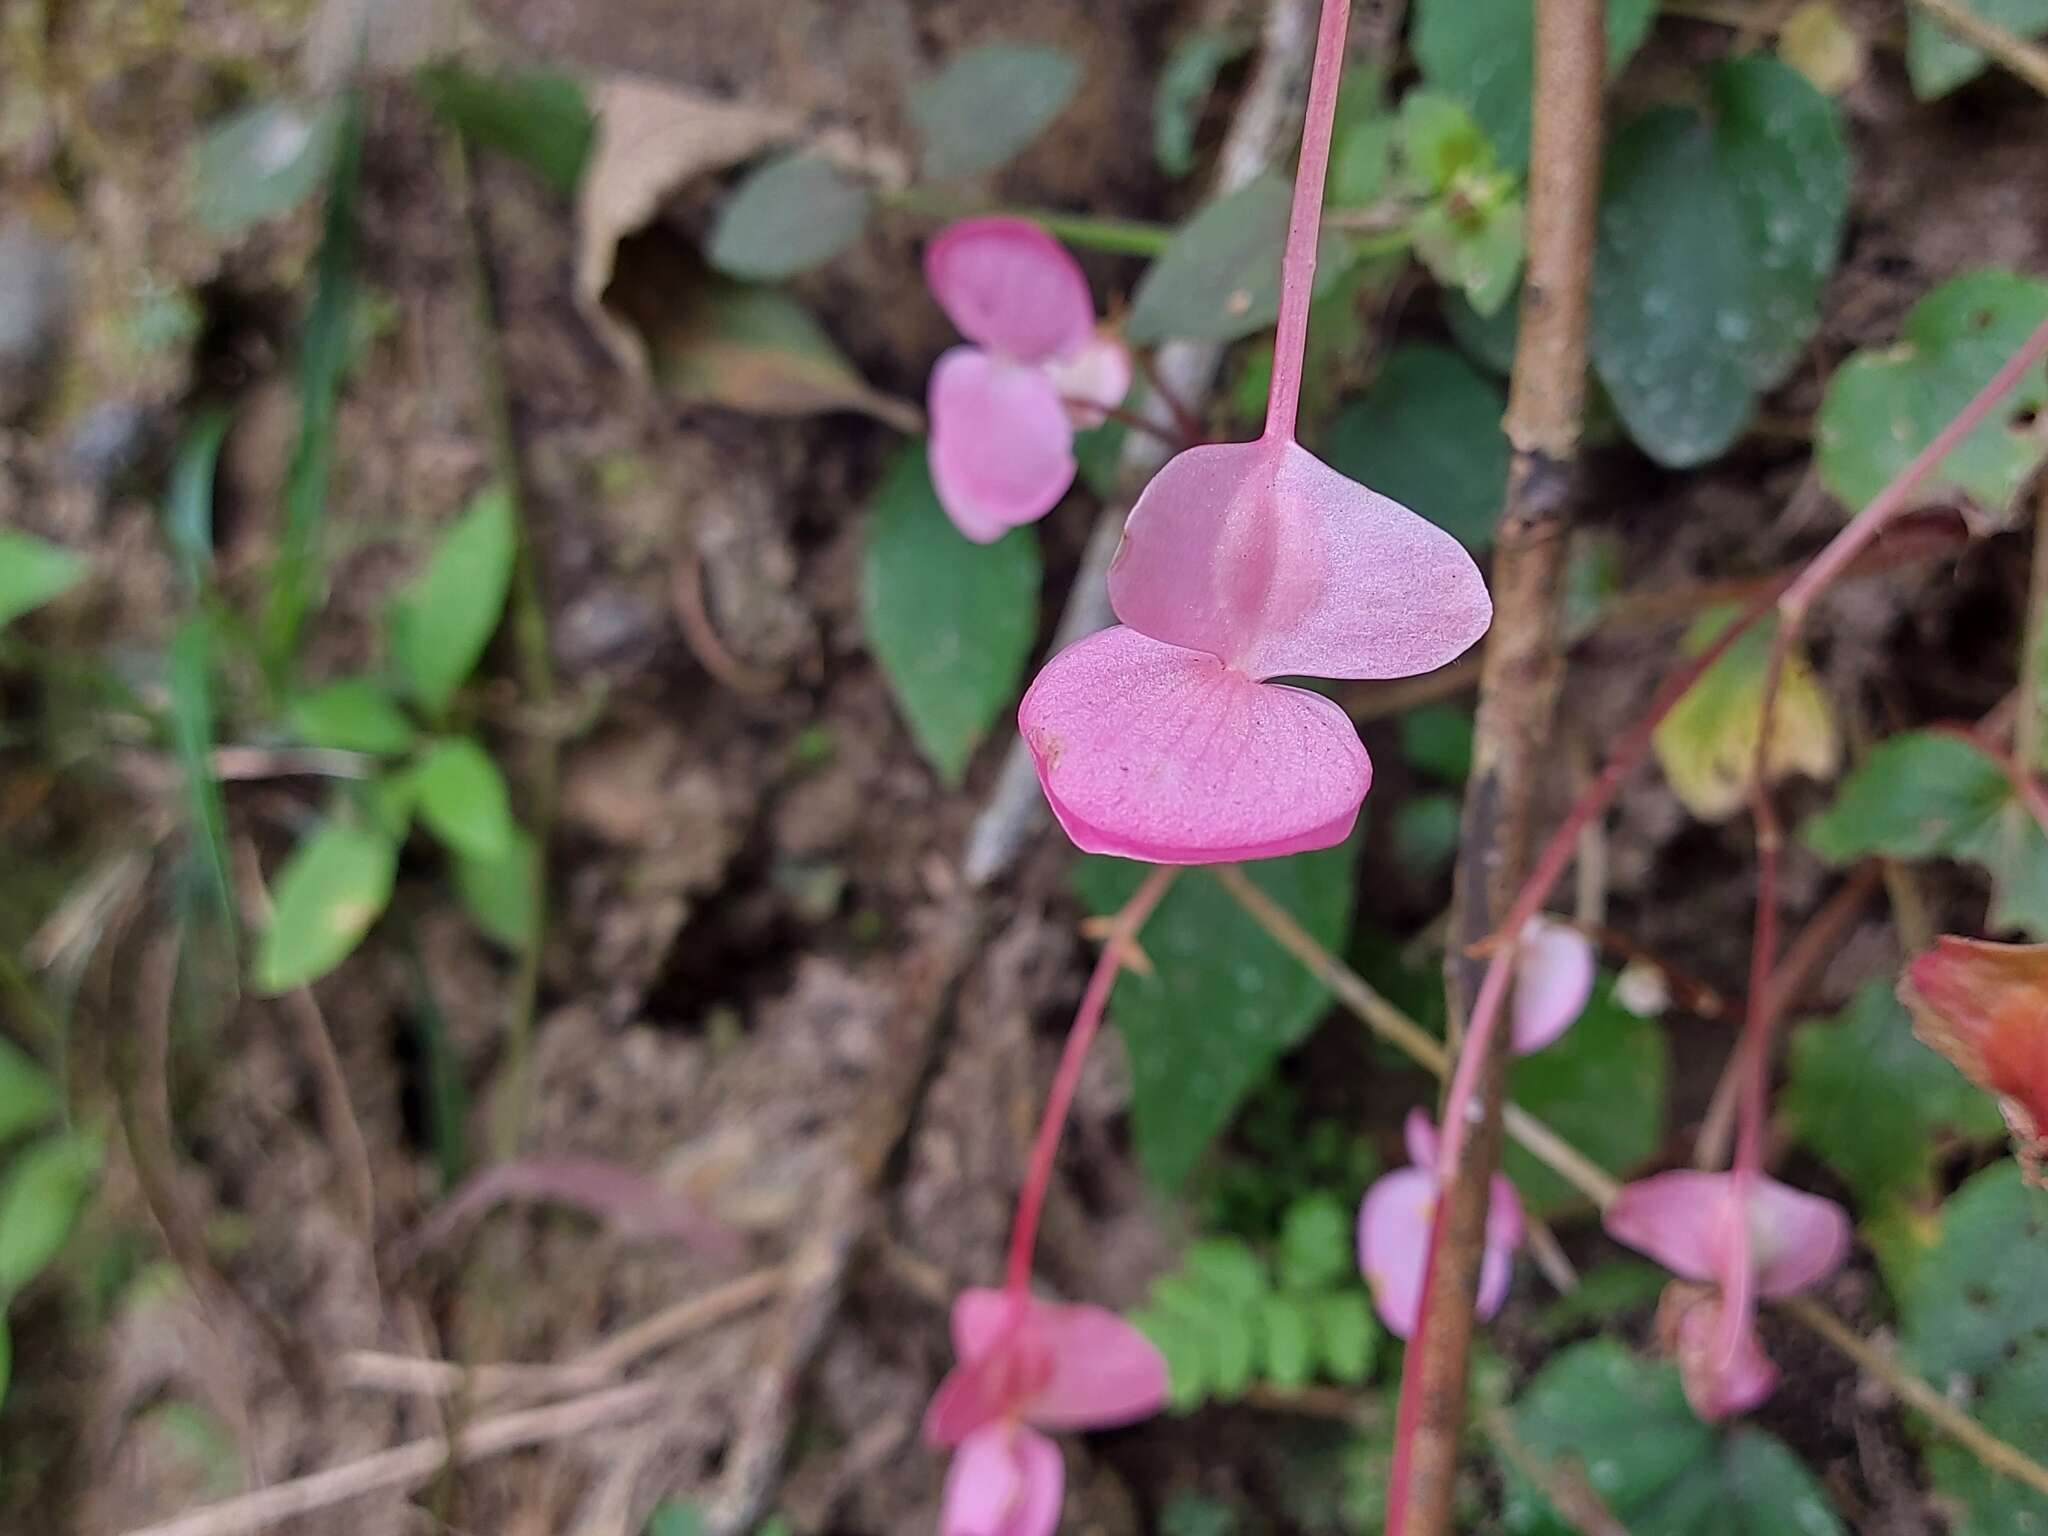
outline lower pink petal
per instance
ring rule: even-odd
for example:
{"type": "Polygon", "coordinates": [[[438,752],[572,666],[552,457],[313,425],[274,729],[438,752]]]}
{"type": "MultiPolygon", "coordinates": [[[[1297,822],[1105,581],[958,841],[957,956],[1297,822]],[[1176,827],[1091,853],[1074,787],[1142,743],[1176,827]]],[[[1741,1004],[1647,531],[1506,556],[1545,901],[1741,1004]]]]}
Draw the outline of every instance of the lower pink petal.
{"type": "Polygon", "coordinates": [[[1717,1266],[1726,1242],[1719,1231],[1731,1193],[1728,1174],[1675,1170],[1624,1186],[1603,1215],[1603,1225],[1612,1238],[1653,1258],[1677,1275],[1696,1281],[1718,1281],[1717,1266]]]}
{"type": "Polygon", "coordinates": [[[1711,1295],[1690,1305],[1676,1325],[1676,1355],[1687,1400],[1699,1418],[1711,1422],[1745,1412],[1765,1400],[1777,1384],[1778,1372],[1762,1348],[1752,1323],[1738,1328],[1730,1345],[1727,1335],[1728,1317],[1725,1302],[1711,1295]]]}
{"type": "Polygon", "coordinates": [[[1360,1270],[1372,1291],[1375,1306],[1390,1332],[1404,1339],[1410,1336],[1417,1324],[1437,1189],[1433,1175],[1411,1167],[1385,1175],[1370,1186],[1361,1205],[1358,1226],[1358,1258],[1360,1270]]]}
{"type": "Polygon", "coordinates": [[[1151,1416],[1165,1404],[1168,1387],[1167,1365],[1159,1350],[1138,1330],[1108,1309],[1085,1305],[1051,1307],[1039,1305],[1035,1326],[1052,1357],[1052,1378],[1023,1408],[1028,1421],[1048,1429],[1095,1429],[1115,1427],[1151,1416]]]}
{"type": "Polygon", "coordinates": [[[928,388],[930,435],[927,451],[934,487],[942,505],[961,532],[976,542],[993,542],[1011,527],[1033,522],[1051,510],[1071,486],[1077,467],[1072,451],[1073,428],[1051,380],[1037,368],[1001,360],[974,347],[956,347],[943,355],[933,369],[928,388]]]}
{"type": "Polygon", "coordinates": [[[987,1427],[962,1442],[948,1471],[942,1501],[939,1536],[1050,1536],[1057,1525],[1065,1475],[1058,1448],[1039,1434],[1010,1422],[987,1427]]]}
{"type": "Polygon", "coordinates": [[[1826,1278],[1846,1262],[1852,1230],[1846,1212],[1833,1201],[1799,1191],[1774,1180],[1757,1175],[1748,1202],[1749,1226],[1760,1293],[1774,1299],[1796,1294],[1826,1278]]]}
{"type": "Polygon", "coordinates": [[[993,1424],[1011,1416],[1015,1405],[1010,1401],[1013,1375],[1000,1353],[964,1360],[945,1375],[928,1405],[922,1423],[922,1436],[929,1445],[958,1446],[993,1424]]]}
{"type": "Polygon", "coordinates": [[[1512,1048],[1516,1054],[1530,1054],[1554,1042],[1578,1019],[1590,998],[1596,970],[1593,948],[1587,938],[1575,928],[1538,917],[1526,924],[1516,948],[1511,1026],[1512,1048]]]}
{"type": "Polygon", "coordinates": [[[1370,760],[1346,714],[1328,699],[1296,688],[1256,682],[1205,654],[1155,642],[1126,627],[1113,627],[1072,645],[1046,665],[1022,700],[1018,720],[1053,812],[1082,850],[1169,864],[1198,864],[1261,858],[1332,846],[1349,835],[1371,780],[1370,760]]]}

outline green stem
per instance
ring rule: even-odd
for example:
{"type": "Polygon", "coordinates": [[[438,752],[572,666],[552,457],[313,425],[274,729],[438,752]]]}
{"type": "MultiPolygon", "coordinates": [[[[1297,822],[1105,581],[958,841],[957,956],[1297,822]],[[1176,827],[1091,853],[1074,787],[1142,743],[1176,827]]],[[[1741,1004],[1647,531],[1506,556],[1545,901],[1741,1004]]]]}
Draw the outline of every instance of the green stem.
{"type": "Polygon", "coordinates": [[[1070,245],[1118,254],[1155,257],[1163,253],[1179,231],[1173,226],[1143,221],[1103,217],[1037,208],[995,208],[980,206],[915,188],[879,194],[882,202],[890,208],[917,216],[950,221],[972,217],[1006,217],[1030,221],[1070,245]]]}

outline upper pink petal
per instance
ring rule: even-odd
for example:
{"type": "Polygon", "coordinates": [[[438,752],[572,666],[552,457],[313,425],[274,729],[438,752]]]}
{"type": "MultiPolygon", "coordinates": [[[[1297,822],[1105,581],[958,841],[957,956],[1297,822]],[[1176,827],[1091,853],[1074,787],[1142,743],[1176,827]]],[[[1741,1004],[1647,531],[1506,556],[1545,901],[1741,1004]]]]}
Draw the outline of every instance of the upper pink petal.
{"type": "Polygon", "coordinates": [[[1150,482],[1127,519],[1124,540],[1107,578],[1113,604],[1122,621],[1154,639],[1218,656],[1253,677],[1393,678],[1429,671],[1454,659],[1482,636],[1491,618],[1491,603],[1477,566],[1455,539],[1409,510],[1342,476],[1291,441],[1202,445],[1179,454],[1150,482]]]}
{"type": "Polygon", "coordinates": [[[955,1453],[944,1484],[939,1536],[1050,1536],[1057,1526],[1065,1473],[1057,1446],[1029,1429],[1006,1423],[987,1427],[965,1440],[955,1453]]]}
{"type": "Polygon", "coordinates": [[[1029,1313],[1030,1301],[1001,1288],[968,1288],[956,1296],[950,1313],[951,1335],[956,1358],[964,1362],[976,1360],[990,1354],[1007,1331],[1020,1324],[1029,1313]]]}
{"type": "Polygon", "coordinates": [[[1357,1239],[1359,1268],[1372,1291],[1375,1307],[1390,1332],[1404,1339],[1411,1335],[1417,1323],[1437,1192],[1433,1175],[1411,1167],[1382,1176],[1368,1190],[1360,1206],[1357,1239]]]}
{"type": "Polygon", "coordinates": [[[1829,1199],[1805,1193],[1760,1175],[1756,1177],[1748,1199],[1750,1238],[1760,1294],[1775,1299],[1793,1295],[1823,1280],[1841,1266],[1849,1256],[1851,1224],[1843,1208],[1829,1199]]]}
{"type": "Polygon", "coordinates": [[[1418,1107],[1411,1110],[1404,1121],[1404,1143],[1411,1165],[1426,1170],[1433,1170],[1436,1162],[1439,1140],[1437,1129],[1426,1111],[1418,1107]]]}
{"type": "Polygon", "coordinates": [[[1778,1371],[1763,1350],[1753,1325],[1742,1326],[1735,1335],[1732,1351],[1724,1334],[1728,1310],[1722,1297],[1708,1296],[1694,1303],[1681,1318],[1676,1329],[1676,1353],[1685,1394],[1696,1415],[1710,1422],[1748,1411],[1769,1396],[1778,1378],[1778,1371]]]}
{"type": "Polygon", "coordinates": [[[1720,1282],[1720,1270],[1728,1245],[1725,1229],[1732,1193],[1729,1174],[1674,1170],[1623,1186],[1603,1215],[1603,1226],[1614,1239],[1650,1256],[1676,1274],[1691,1280],[1720,1282]]]}
{"type": "Polygon", "coordinates": [[[928,385],[929,442],[928,459],[938,499],[961,532],[977,542],[992,542],[1012,527],[1035,521],[1053,508],[1071,485],[1078,469],[1072,451],[1073,427],[1050,379],[1038,369],[1003,361],[975,347],[957,347],[945,353],[934,367],[928,385]]]}
{"type": "Polygon", "coordinates": [[[1052,1378],[1024,1406],[1024,1417],[1046,1429],[1100,1429],[1131,1423],[1156,1413],[1166,1402],[1169,1375],[1164,1357],[1145,1335],[1111,1311],[1097,1306],[1040,1306],[1033,1324],[1052,1355],[1052,1378]]]}
{"type": "Polygon", "coordinates": [[[1335,703],[1304,690],[1256,682],[1205,654],[1155,642],[1126,627],[1112,627],[1068,647],[1044,667],[1020,703],[1019,723],[1050,805],[1071,839],[1082,849],[1160,863],[1197,864],[1261,858],[1331,846],[1348,837],[1371,779],[1370,762],[1350,720],[1335,703]]]}
{"type": "Polygon", "coordinates": [[[925,247],[924,266],[927,285],[956,328],[971,341],[1021,362],[1040,363],[1080,349],[1094,325],[1094,308],[1085,277],[1071,254],[1035,224],[1012,218],[977,218],[952,224],[925,247]]]}
{"type": "Polygon", "coordinates": [[[1583,934],[1571,926],[1536,917],[1525,926],[1517,946],[1511,1025],[1512,1049],[1518,1054],[1531,1054],[1555,1041],[1580,1017],[1591,995],[1596,969],[1593,947],[1583,934]]]}
{"type": "Polygon", "coordinates": [[[1080,430],[1100,426],[1105,418],[1103,410],[1120,405],[1130,391],[1133,370],[1130,351],[1118,337],[1097,330],[1076,350],[1049,360],[1042,367],[1066,406],[1070,420],[1080,430]]]}

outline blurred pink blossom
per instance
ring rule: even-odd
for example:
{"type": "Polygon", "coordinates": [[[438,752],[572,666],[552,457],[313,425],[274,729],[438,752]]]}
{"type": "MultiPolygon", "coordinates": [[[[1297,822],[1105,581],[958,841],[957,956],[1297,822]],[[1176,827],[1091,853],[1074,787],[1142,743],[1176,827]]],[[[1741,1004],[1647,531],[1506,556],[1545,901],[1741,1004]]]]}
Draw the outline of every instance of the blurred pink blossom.
{"type": "Polygon", "coordinates": [[[1510,1021],[1512,1050],[1522,1056],[1542,1049],[1560,1038],[1583,1012],[1591,996],[1597,963],[1591,942],[1577,928],[1539,916],[1531,918],[1519,935],[1515,965],[1515,987],[1510,1021]]]}
{"type": "MultiPolygon", "coordinates": [[[[1376,1309],[1390,1331],[1405,1340],[1414,1332],[1420,1310],[1433,1220],[1440,1189],[1436,1173],[1438,1133],[1428,1116],[1419,1109],[1411,1111],[1404,1128],[1411,1166],[1383,1176],[1369,1188],[1360,1207],[1357,1236],[1359,1266],[1372,1291],[1376,1309]]],[[[1522,1237],[1523,1216],[1519,1198],[1506,1176],[1495,1174],[1491,1182],[1475,1314],[1483,1319],[1492,1317],[1504,1302],[1511,1280],[1513,1255],[1522,1237]]]]}

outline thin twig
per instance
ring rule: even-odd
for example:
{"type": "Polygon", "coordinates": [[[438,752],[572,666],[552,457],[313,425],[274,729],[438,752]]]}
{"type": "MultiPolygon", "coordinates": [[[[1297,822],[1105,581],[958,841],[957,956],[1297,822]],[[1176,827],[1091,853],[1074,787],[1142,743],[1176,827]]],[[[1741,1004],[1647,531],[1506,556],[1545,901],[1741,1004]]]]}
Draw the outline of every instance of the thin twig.
{"type": "Polygon", "coordinates": [[[2031,557],[2029,590],[2022,636],[2019,686],[2014,725],[2014,757],[2022,771],[2031,777],[2042,769],[2042,694],[2044,669],[2048,669],[2048,476],[2041,476],[2035,487],[2035,522],[2031,557]]]}
{"type": "Polygon", "coordinates": [[[242,1536],[376,1492],[409,1488],[429,1479],[446,1464],[462,1466],[514,1450],[555,1442],[642,1417],[674,1393],[670,1383],[649,1381],[614,1387],[560,1403],[516,1411],[474,1423],[449,1440],[441,1437],[425,1438],[336,1467],[213,1504],[166,1522],[129,1531],[126,1536],[242,1536]]]}
{"type": "MultiPolygon", "coordinates": [[[[1260,57],[1219,155],[1215,191],[1220,195],[1242,188],[1280,157],[1296,120],[1314,36],[1313,0],[1270,0],[1263,27],[1260,57]]],[[[1051,645],[1055,653],[1114,622],[1106,585],[1107,570],[1121,540],[1123,520],[1133,499],[1167,459],[1150,435],[1132,433],[1124,441],[1117,468],[1118,496],[1098,517],[1051,645]]],[[[1021,740],[1013,741],[989,799],[969,832],[961,868],[970,887],[982,888],[1010,867],[1047,816],[1033,758],[1021,740]]],[[[1167,432],[1174,429],[1175,400],[1188,407],[1207,397],[1221,365],[1224,347],[1206,342],[1173,342],[1159,349],[1155,362],[1161,386],[1148,393],[1138,410],[1167,432]]]]}
{"type": "Polygon", "coordinates": [[[787,680],[780,674],[753,666],[732,654],[718,633],[705,601],[702,557],[691,550],[678,559],[672,583],[672,597],[679,625],[686,644],[707,673],[737,694],[750,697],[765,697],[780,692],[787,680]]]}
{"type": "Polygon", "coordinates": [[[1990,57],[2010,73],[2042,93],[2048,94],[2048,50],[1993,22],[1957,0],[1911,0],[1947,33],[1990,57]]]}

